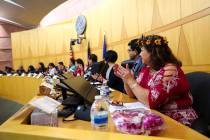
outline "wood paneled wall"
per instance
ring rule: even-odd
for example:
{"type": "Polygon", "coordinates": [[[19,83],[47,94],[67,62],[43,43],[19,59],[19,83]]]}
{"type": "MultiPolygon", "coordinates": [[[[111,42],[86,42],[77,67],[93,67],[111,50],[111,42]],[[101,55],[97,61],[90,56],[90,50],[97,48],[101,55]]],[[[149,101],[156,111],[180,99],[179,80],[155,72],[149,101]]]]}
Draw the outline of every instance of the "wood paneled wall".
{"type": "MultiPolygon", "coordinates": [[[[210,72],[210,59],[208,59],[210,48],[210,0],[101,0],[101,4],[81,14],[86,15],[87,21],[86,40],[83,40],[82,44],[73,46],[76,58],[82,57],[85,62],[87,62],[87,45],[89,40],[91,47],[91,51],[99,56],[100,60],[102,55],[103,37],[104,31],[106,34],[108,49],[115,49],[119,53],[118,63],[128,58],[127,48],[127,44],[130,40],[141,36],[141,34],[158,34],[166,36],[169,42],[169,44],[173,52],[183,63],[183,68],[185,72],[196,71],[205,71],[210,72]]],[[[56,63],[59,61],[64,61],[66,65],[68,64],[69,52],[69,42],[70,38],[76,38],[75,23],[76,17],[59,24],[27,31],[12,34],[13,60],[14,69],[22,65],[26,68],[30,63],[36,66],[39,61],[43,61],[46,65],[50,62],[56,63]]]]}
{"type": "Polygon", "coordinates": [[[7,24],[9,23],[0,22],[0,70],[4,70],[5,66],[9,66],[12,67],[12,57],[11,42],[11,38],[10,36],[11,32],[20,31],[24,30],[23,29],[23,28],[15,26],[16,25],[7,24]]]}

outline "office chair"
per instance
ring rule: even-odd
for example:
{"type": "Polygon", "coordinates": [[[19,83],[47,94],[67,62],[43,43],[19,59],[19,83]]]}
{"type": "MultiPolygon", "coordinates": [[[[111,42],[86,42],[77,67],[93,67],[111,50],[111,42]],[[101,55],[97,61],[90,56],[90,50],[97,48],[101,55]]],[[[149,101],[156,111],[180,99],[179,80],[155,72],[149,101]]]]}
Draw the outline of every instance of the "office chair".
{"type": "Polygon", "coordinates": [[[190,90],[193,97],[193,107],[196,111],[198,115],[199,118],[192,124],[191,128],[209,137],[210,137],[210,131],[208,127],[210,126],[210,73],[202,72],[194,72],[186,74],[186,76],[190,84],[190,90]]]}

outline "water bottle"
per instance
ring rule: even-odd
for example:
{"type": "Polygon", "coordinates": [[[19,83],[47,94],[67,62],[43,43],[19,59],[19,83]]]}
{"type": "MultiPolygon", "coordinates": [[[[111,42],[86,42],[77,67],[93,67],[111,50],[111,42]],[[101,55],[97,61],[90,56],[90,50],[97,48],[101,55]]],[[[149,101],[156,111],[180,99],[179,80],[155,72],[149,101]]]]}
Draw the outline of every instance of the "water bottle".
{"type": "Polygon", "coordinates": [[[110,90],[106,83],[102,83],[104,84],[102,85],[100,90],[100,94],[108,104],[109,101],[109,98],[110,90]]]}
{"type": "Polygon", "coordinates": [[[91,112],[91,123],[93,128],[97,130],[107,130],[108,124],[108,109],[106,101],[101,97],[103,96],[95,96],[95,100],[93,104],[92,103],[91,112]]]}

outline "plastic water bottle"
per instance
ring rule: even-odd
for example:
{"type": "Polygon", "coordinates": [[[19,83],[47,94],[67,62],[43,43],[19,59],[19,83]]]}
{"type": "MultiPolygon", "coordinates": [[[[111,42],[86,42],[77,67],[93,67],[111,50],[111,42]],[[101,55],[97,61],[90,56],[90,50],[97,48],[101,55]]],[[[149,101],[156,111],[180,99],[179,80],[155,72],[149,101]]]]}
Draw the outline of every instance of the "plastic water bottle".
{"type": "Polygon", "coordinates": [[[100,94],[108,104],[109,101],[109,98],[110,90],[106,83],[102,83],[104,84],[102,85],[100,90],[100,94]]]}
{"type": "Polygon", "coordinates": [[[108,126],[108,109],[106,101],[101,97],[103,96],[95,96],[95,100],[93,104],[92,103],[91,112],[91,123],[94,129],[101,130],[107,130],[108,126]]]}

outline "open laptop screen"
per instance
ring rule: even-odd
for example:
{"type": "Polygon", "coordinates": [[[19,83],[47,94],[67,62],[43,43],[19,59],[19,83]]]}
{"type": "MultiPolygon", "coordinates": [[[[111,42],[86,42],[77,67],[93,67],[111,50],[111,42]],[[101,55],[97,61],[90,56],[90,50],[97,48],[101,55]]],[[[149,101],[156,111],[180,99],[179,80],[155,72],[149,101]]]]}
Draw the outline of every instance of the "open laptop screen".
{"type": "Polygon", "coordinates": [[[84,98],[84,100],[91,104],[95,101],[94,100],[95,96],[99,94],[99,93],[96,88],[87,81],[82,77],[72,77],[74,78],[69,78],[63,81],[64,84],[75,91],[78,94],[84,98]]]}

